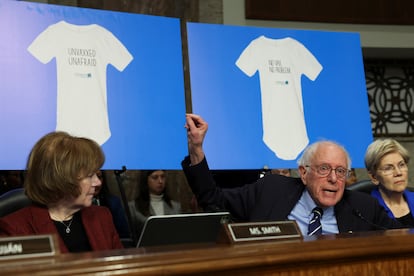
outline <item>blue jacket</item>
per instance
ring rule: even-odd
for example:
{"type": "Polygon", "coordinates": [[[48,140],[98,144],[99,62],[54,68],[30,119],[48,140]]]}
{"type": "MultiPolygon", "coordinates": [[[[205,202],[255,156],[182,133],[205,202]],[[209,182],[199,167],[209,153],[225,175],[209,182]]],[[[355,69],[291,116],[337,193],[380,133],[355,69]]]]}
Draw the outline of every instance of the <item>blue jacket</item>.
{"type": "MultiPolygon", "coordinates": [[[[373,191],[372,189],[371,195],[376,198],[380,204],[380,205],[384,207],[389,217],[394,218],[395,218],[392,212],[385,203],[379,191],[379,189],[377,186],[373,191]]],[[[414,192],[412,192],[406,189],[403,194],[403,195],[407,202],[412,216],[414,217],[414,192]]]]}

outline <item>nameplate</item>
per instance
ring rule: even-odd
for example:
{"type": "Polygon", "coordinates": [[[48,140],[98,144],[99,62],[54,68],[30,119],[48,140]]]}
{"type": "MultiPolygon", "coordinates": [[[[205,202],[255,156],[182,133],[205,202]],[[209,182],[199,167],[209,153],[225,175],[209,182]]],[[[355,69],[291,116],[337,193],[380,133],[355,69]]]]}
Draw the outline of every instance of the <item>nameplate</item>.
{"type": "Polygon", "coordinates": [[[24,236],[4,237],[0,238],[0,260],[11,259],[34,257],[49,256],[54,255],[58,253],[56,238],[51,235],[38,235],[34,236],[24,236]]]}
{"type": "Polygon", "coordinates": [[[276,240],[297,239],[301,239],[302,235],[295,221],[275,221],[271,222],[260,222],[238,223],[234,223],[224,224],[225,233],[227,237],[227,241],[231,243],[244,242],[255,241],[276,240]]]}

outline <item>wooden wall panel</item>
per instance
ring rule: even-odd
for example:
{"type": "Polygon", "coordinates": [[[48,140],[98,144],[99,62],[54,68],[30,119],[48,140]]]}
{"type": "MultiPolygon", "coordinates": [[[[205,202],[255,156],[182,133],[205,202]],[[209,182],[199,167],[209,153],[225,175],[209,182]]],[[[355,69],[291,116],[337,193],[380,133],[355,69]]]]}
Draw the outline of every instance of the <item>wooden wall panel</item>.
{"type": "Polygon", "coordinates": [[[414,18],[411,13],[414,9],[414,1],[396,0],[338,0],[336,1],[328,0],[245,0],[246,19],[272,20],[318,22],[333,23],[382,24],[393,25],[391,24],[410,25],[414,24],[414,18]]]}

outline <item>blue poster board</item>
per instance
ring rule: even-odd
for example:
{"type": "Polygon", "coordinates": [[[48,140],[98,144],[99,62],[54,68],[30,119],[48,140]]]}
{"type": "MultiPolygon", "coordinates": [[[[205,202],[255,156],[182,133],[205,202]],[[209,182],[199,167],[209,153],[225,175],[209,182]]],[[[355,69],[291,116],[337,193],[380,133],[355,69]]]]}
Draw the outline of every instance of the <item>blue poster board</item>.
{"type": "Polygon", "coordinates": [[[0,129],[1,133],[0,154],[0,169],[24,169],[27,157],[33,145],[40,137],[57,128],[79,136],[92,138],[102,145],[107,159],[103,169],[120,169],[125,166],[129,169],[179,169],[181,160],[187,152],[186,132],[183,127],[185,118],[185,102],[180,25],[179,19],[81,8],[14,1],[0,1],[0,104],[0,129]]]}
{"type": "Polygon", "coordinates": [[[204,146],[211,169],[260,169],[265,167],[274,168],[297,168],[296,163],[307,144],[321,140],[333,140],[343,145],[349,152],[353,161],[352,167],[364,167],[363,158],[367,145],[372,142],[372,136],[361,48],[359,34],[352,33],[232,26],[209,24],[187,23],[193,112],[200,115],[210,124],[204,146]]]}

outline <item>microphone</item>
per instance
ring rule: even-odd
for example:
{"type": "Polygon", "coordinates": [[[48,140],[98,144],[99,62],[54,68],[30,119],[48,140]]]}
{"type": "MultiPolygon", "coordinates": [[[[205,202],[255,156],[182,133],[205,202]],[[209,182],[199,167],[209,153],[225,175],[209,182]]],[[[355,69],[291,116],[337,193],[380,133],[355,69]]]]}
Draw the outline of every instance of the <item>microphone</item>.
{"type": "Polygon", "coordinates": [[[204,208],[203,208],[205,213],[228,213],[228,215],[223,216],[221,220],[222,225],[223,224],[226,223],[230,223],[234,222],[234,221],[233,217],[229,211],[216,205],[209,205],[204,208]]]}
{"type": "Polygon", "coordinates": [[[230,212],[224,208],[222,208],[217,205],[213,204],[209,204],[209,205],[203,208],[204,212],[211,213],[228,212],[230,212]]]}
{"type": "Polygon", "coordinates": [[[122,170],[114,170],[114,174],[117,176],[121,176],[125,173],[127,169],[126,170],[126,166],[122,166],[122,170]]]}
{"type": "Polygon", "coordinates": [[[365,222],[372,226],[378,230],[388,230],[387,228],[380,225],[374,223],[364,217],[358,209],[352,209],[352,213],[359,218],[365,222]]]}

